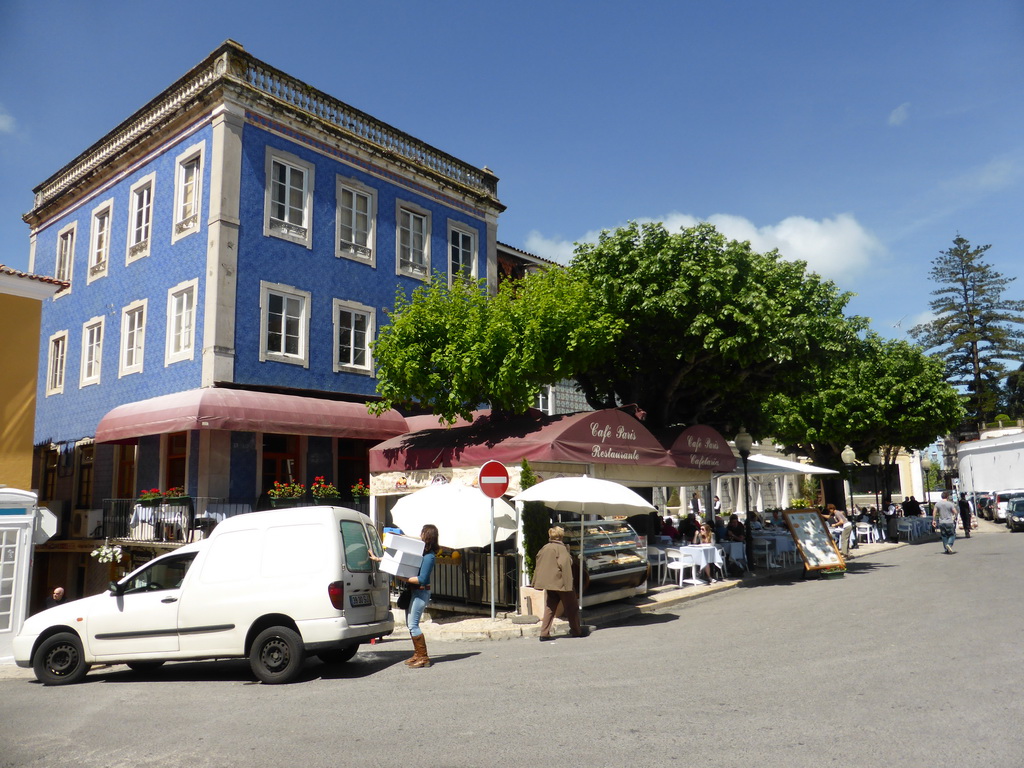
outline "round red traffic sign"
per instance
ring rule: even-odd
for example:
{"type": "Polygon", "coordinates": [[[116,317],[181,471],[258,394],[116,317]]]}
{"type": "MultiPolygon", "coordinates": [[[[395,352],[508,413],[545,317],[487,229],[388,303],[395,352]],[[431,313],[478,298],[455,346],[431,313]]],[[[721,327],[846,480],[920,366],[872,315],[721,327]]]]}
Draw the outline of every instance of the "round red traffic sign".
{"type": "Polygon", "coordinates": [[[480,468],[478,479],[479,486],[484,495],[490,498],[495,499],[503,495],[509,487],[509,476],[507,468],[500,462],[492,460],[487,462],[480,468]]]}

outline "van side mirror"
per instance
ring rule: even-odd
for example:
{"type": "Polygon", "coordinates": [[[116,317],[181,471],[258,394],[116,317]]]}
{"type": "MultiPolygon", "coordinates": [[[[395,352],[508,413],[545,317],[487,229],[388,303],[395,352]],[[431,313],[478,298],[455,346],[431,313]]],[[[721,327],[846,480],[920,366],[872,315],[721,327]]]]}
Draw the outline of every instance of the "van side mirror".
{"type": "Polygon", "coordinates": [[[109,581],[108,588],[111,594],[115,596],[119,596],[122,594],[123,590],[122,586],[115,581],[109,581]]]}

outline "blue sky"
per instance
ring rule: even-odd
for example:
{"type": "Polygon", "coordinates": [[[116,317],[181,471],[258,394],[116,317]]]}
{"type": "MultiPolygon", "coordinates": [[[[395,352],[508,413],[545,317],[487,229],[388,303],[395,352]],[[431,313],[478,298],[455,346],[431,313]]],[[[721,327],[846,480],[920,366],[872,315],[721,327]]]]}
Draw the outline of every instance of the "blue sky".
{"type": "MultiPolygon", "coordinates": [[[[808,2],[557,2],[348,2],[147,2],[0,0],[0,262],[22,270],[28,267],[28,227],[20,218],[32,204],[32,189],[186,72],[228,37],[279,69],[477,166],[488,166],[500,177],[499,194],[508,209],[499,220],[500,241],[564,262],[577,242],[632,220],[663,220],[673,227],[709,219],[728,235],[800,259],[856,296],[849,311],[869,316],[876,331],[894,337],[928,313],[930,261],[959,233],[975,244],[993,244],[987,259],[1006,276],[1024,276],[1024,4],[1021,0],[808,2]]],[[[1024,299],[1024,280],[1017,281],[1006,296],[1024,299]]]]}

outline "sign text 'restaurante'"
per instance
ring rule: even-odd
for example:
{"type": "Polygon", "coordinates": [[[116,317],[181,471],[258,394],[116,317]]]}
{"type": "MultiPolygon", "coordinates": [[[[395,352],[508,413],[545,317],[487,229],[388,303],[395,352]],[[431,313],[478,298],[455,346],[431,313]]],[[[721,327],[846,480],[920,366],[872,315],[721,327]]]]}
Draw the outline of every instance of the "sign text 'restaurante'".
{"type": "Polygon", "coordinates": [[[637,441],[636,431],[621,425],[615,426],[594,422],[590,424],[592,436],[602,444],[594,444],[592,448],[592,458],[639,461],[640,457],[639,452],[635,447],[610,445],[606,446],[602,445],[612,438],[617,442],[637,441]]]}

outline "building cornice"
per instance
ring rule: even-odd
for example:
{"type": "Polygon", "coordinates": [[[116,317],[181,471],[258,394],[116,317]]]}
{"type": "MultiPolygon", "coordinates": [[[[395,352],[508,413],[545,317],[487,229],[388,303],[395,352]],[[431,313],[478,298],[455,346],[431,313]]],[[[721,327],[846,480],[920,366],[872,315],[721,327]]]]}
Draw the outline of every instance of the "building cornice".
{"type": "Polygon", "coordinates": [[[239,43],[228,40],[202,62],[33,190],[35,195],[33,209],[23,218],[30,223],[65,193],[78,187],[113,160],[121,156],[172,121],[206,103],[218,90],[227,89],[243,103],[272,106],[335,135],[340,135],[370,154],[406,166],[499,212],[505,208],[497,198],[497,177],[486,168],[477,168],[427,144],[278,70],[248,54],[239,43]]]}

